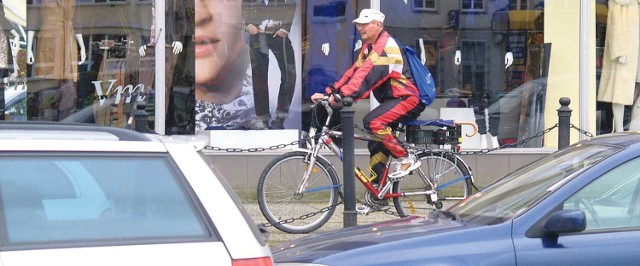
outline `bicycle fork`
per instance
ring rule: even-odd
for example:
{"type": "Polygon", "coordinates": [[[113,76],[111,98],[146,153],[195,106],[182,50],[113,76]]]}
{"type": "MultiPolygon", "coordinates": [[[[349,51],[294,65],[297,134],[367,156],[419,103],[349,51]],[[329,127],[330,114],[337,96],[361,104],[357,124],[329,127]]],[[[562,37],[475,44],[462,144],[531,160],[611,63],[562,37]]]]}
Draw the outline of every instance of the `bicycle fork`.
{"type": "MultiPolygon", "coordinates": [[[[312,148],[308,154],[305,160],[308,166],[304,173],[304,175],[299,184],[296,192],[295,190],[295,195],[301,196],[306,190],[308,183],[310,177],[314,170],[315,165],[317,161],[318,154],[322,146],[323,145],[319,143],[312,146],[312,148]]],[[[325,135],[321,135],[319,140],[323,143],[342,160],[342,154],[339,148],[332,140],[332,139],[325,135]]]]}
{"type": "Polygon", "coordinates": [[[317,156],[319,152],[321,145],[314,145],[312,151],[311,149],[309,154],[308,152],[306,159],[305,160],[307,164],[307,169],[306,169],[302,178],[298,186],[298,188],[295,192],[295,195],[302,195],[305,191],[308,184],[308,181],[311,175],[314,170],[315,164],[317,160],[317,156]]]}

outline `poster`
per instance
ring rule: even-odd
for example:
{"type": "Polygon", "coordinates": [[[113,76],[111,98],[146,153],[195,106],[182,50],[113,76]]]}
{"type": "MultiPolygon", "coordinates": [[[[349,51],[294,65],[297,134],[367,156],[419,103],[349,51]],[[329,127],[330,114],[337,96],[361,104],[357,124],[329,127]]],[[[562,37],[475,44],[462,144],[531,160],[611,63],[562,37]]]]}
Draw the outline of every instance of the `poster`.
{"type": "Polygon", "coordinates": [[[300,95],[301,43],[300,6],[297,0],[258,0],[248,1],[196,1],[196,10],[208,10],[196,13],[196,20],[204,23],[197,23],[195,28],[196,130],[245,130],[298,129],[300,125],[300,95]]]}

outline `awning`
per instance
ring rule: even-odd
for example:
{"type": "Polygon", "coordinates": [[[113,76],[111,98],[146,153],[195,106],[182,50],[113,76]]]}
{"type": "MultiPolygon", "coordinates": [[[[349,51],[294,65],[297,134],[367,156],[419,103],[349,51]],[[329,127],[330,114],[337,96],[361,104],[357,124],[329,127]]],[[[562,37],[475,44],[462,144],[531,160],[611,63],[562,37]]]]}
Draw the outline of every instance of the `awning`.
{"type": "Polygon", "coordinates": [[[535,21],[538,16],[544,12],[541,10],[510,10],[509,13],[509,30],[535,30],[535,21]]]}

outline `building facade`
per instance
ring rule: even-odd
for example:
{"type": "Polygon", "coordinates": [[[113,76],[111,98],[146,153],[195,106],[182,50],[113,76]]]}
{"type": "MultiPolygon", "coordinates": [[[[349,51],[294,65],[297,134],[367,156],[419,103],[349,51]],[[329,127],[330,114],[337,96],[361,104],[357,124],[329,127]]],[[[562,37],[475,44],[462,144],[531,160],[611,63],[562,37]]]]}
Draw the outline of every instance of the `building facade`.
{"type": "MultiPolygon", "coordinates": [[[[471,151],[499,147],[515,155],[553,151],[557,146],[557,130],[538,134],[556,124],[560,97],[570,97],[571,123],[580,130],[571,130],[571,143],[588,137],[586,132],[596,135],[640,128],[640,105],[636,108],[638,74],[638,1],[608,0],[393,0],[194,0],[3,0],[5,45],[0,45],[0,69],[4,70],[4,96],[0,104],[5,120],[30,120],[93,123],[118,127],[131,126],[131,115],[138,101],[146,103],[150,129],[162,134],[205,134],[211,137],[210,145],[224,150],[228,148],[245,149],[291,143],[312,126],[318,115],[309,109],[309,96],[337,80],[352,63],[362,44],[352,22],[362,8],[377,8],[386,14],[385,27],[388,32],[417,51],[434,77],[437,85],[437,99],[421,116],[425,119],[443,118],[476,122],[481,133],[463,140],[462,150],[471,151]]],[[[361,99],[356,105],[356,124],[376,104],[374,99],[361,99]]],[[[366,143],[356,143],[356,148],[365,151],[366,143]]]]}

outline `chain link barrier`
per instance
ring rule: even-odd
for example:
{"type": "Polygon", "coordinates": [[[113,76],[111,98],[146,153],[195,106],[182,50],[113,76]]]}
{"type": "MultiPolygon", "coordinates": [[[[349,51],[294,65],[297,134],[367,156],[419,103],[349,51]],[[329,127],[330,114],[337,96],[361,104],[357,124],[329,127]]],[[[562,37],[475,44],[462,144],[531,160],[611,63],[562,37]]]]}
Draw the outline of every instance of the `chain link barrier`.
{"type": "MultiPolygon", "coordinates": [[[[313,136],[306,136],[287,144],[279,144],[267,147],[247,148],[242,148],[207,146],[204,147],[205,150],[229,152],[233,153],[250,152],[248,153],[270,151],[283,149],[289,146],[297,146],[301,143],[305,143],[312,138],[317,138],[322,133],[319,133],[313,136]]],[[[477,151],[469,151],[453,152],[460,155],[468,155],[485,154],[497,150],[499,150],[510,147],[516,147],[527,143],[543,136],[559,126],[557,122],[556,124],[544,130],[539,132],[532,136],[523,139],[513,143],[504,144],[498,147],[487,149],[481,149],[477,151]]],[[[589,138],[595,137],[593,136],[595,135],[583,129],[578,128],[574,124],[570,124],[570,128],[574,129],[589,138]]],[[[426,148],[420,148],[415,151],[427,151],[432,149],[426,148]]],[[[357,130],[358,126],[354,126],[357,130]]]]}
{"type": "MultiPolygon", "coordinates": [[[[305,143],[312,138],[318,137],[321,133],[319,133],[313,136],[306,136],[287,144],[280,144],[267,147],[253,148],[226,148],[211,146],[207,146],[203,149],[214,151],[233,152],[233,153],[246,152],[250,153],[255,152],[271,151],[285,148],[289,146],[297,146],[301,143],[305,143]]],[[[452,152],[461,155],[470,155],[485,154],[493,151],[515,146],[516,147],[527,143],[533,140],[541,137],[560,126],[557,122],[556,124],[546,129],[541,131],[530,137],[515,142],[502,145],[501,146],[489,149],[483,149],[476,151],[470,151],[452,152]]],[[[298,220],[303,220],[328,211],[344,203],[341,199],[338,203],[323,208],[315,212],[301,215],[299,217],[289,218],[284,220],[280,220],[277,224],[285,224],[292,223],[298,220]]],[[[574,129],[589,138],[594,137],[594,134],[582,129],[578,128],[574,124],[570,124],[570,128],[574,129]]],[[[399,213],[387,209],[383,213],[393,216],[400,217],[399,213]]],[[[271,223],[267,222],[260,225],[267,227],[273,226],[271,223]]],[[[417,152],[432,150],[427,148],[416,149],[417,152]]],[[[342,193],[340,193],[340,198],[342,198],[342,193]]],[[[356,125],[355,128],[359,128],[356,125]]]]}
{"type": "Polygon", "coordinates": [[[292,143],[274,145],[269,147],[251,148],[226,148],[211,146],[205,146],[204,148],[205,150],[220,151],[237,153],[244,152],[262,152],[272,150],[277,150],[285,148],[289,146],[296,146],[300,143],[307,140],[303,139],[291,142],[292,143]]]}
{"type": "MultiPolygon", "coordinates": [[[[328,211],[344,203],[341,199],[340,201],[333,205],[328,206],[321,209],[315,212],[304,214],[296,218],[290,218],[283,220],[278,221],[277,224],[286,224],[294,222],[297,220],[303,220],[328,211]]],[[[266,227],[272,226],[272,224],[268,222],[260,224],[263,226],[266,227]]]]}

